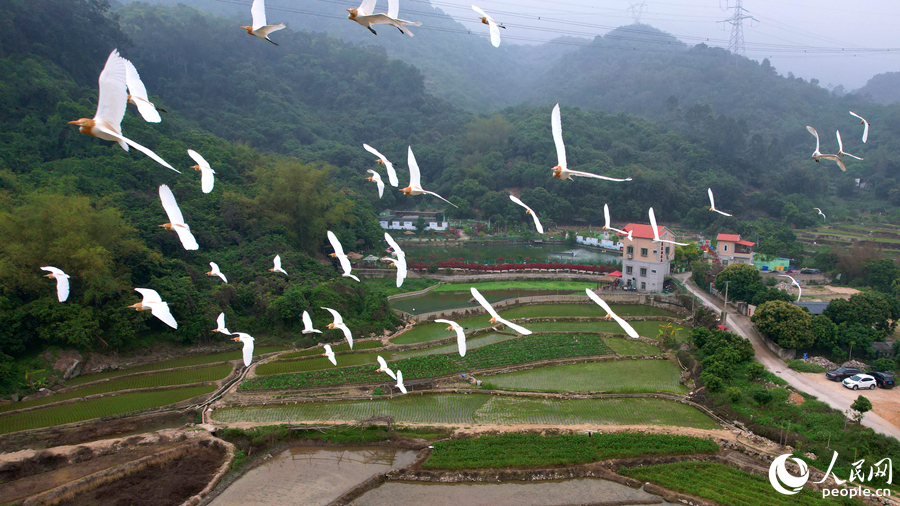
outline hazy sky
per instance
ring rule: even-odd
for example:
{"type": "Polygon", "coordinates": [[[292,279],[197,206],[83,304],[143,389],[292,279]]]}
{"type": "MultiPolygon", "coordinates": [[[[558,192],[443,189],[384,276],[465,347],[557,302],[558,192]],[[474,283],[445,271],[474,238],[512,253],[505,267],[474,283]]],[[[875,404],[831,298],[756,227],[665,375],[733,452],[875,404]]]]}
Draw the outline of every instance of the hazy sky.
{"type": "MultiPolygon", "coordinates": [[[[779,72],[786,75],[789,71],[804,79],[818,78],[822,86],[842,84],[849,90],[861,87],[875,74],[900,70],[900,0],[743,0],[743,8],[759,21],[744,20],[744,35],[747,57],[758,60],[768,57],[779,72]],[[892,49],[889,53],[860,52],[863,49],[892,49]]],[[[633,23],[633,18],[628,9],[637,0],[476,0],[478,5],[499,22],[509,26],[500,34],[512,43],[530,43],[549,40],[568,33],[574,36],[587,37],[604,34],[614,27],[633,23]]],[[[707,44],[728,47],[732,25],[717,22],[731,17],[736,0],[646,0],[641,22],[669,32],[690,45],[708,40],[707,44]]],[[[431,0],[431,4],[449,14],[472,30],[487,30],[486,26],[478,25],[477,17],[466,0],[431,0]]],[[[422,10],[423,0],[405,0],[406,10],[422,10]]]]}

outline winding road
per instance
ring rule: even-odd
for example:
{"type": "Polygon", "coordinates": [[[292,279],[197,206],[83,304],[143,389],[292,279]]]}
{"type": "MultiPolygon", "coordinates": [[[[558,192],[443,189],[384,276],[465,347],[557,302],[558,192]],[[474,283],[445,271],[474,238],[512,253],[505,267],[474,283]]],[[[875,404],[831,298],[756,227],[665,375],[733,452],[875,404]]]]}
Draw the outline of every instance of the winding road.
{"type": "MultiPolygon", "coordinates": [[[[833,408],[846,412],[859,392],[841,391],[842,387],[835,383],[838,387],[833,389],[826,385],[819,384],[803,374],[788,368],[784,361],[765,346],[756,331],[749,317],[729,312],[727,319],[727,324],[730,329],[752,343],[756,356],[756,360],[763,364],[769,371],[788,382],[792,387],[811,395],[824,402],[833,408]]],[[[900,439],[900,429],[877,414],[870,411],[863,416],[862,424],[880,433],[900,439]]],[[[722,308],[722,302],[710,294],[697,287],[691,280],[689,272],[675,275],[685,286],[690,292],[700,298],[706,306],[720,312],[722,308]]]]}

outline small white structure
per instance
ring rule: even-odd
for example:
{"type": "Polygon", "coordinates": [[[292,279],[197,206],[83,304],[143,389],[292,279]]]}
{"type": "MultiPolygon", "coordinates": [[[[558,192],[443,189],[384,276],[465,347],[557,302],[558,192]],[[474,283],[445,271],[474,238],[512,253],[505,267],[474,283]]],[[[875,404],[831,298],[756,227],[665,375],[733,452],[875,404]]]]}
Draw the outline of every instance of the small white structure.
{"type": "Polygon", "coordinates": [[[610,239],[608,234],[604,234],[605,238],[602,239],[594,237],[585,237],[580,235],[576,235],[576,242],[583,245],[600,247],[604,248],[617,250],[621,251],[624,246],[623,242],[614,242],[610,239]]]}

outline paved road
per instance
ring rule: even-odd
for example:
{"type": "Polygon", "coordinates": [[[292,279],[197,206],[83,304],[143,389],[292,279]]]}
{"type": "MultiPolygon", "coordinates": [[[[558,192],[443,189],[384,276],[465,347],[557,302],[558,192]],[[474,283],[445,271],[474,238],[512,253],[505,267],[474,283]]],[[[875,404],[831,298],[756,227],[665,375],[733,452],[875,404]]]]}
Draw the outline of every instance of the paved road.
{"type": "MultiPolygon", "coordinates": [[[[752,343],[756,356],[756,360],[763,364],[768,370],[788,382],[792,387],[814,396],[835,409],[846,411],[858,394],[854,392],[851,399],[842,392],[835,391],[827,386],[818,384],[802,374],[787,367],[784,361],[765,346],[756,333],[752,323],[748,317],[730,312],[727,317],[727,324],[729,329],[747,339],[752,343]]],[[[863,417],[862,424],[884,434],[900,439],[900,429],[875,413],[869,412],[863,417]]],[[[690,273],[684,273],[674,276],[684,283],[688,290],[701,299],[705,305],[717,311],[722,311],[722,302],[706,292],[700,289],[690,281],[690,273]]]]}

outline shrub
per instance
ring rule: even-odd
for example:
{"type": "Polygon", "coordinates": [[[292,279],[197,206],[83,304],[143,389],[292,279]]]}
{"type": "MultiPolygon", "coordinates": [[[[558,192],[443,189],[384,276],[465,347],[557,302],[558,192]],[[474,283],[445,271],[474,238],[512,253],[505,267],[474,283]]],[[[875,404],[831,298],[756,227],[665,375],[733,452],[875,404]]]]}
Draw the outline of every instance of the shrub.
{"type": "Polygon", "coordinates": [[[826,368],[817,364],[809,363],[799,359],[797,360],[790,360],[786,361],[788,367],[799,372],[817,373],[821,373],[826,372],[826,368]]]}
{"type": "Polygon", "coordinates": [[[733,403],[739,401],[743,396],[743,390],[738,387],[729,387],[726,391],[729,398],[733,403]]]}
{"type": "Polygon", "coordinates": [[[725,384],[723,380],[717,376],[708,372],[703,372],[700,376],[700,381],[712,392],[718,392],[722,390],[725,384]]]}
{"type": "Polygon", "coordinates": [[[773,400],[774,396],[770,390],[764,388],[760,388],[753,391],[752,396],[755,401],[761,405],[767,404],[773,400]]]}
{"type": "Polygon", "coordinates": [[[765,371],[765,367],[761,364],[757,362],[751,362],[747,367],[747,373],[748,377],[752,380],[757,380],[762,376],[765,371]]]}

